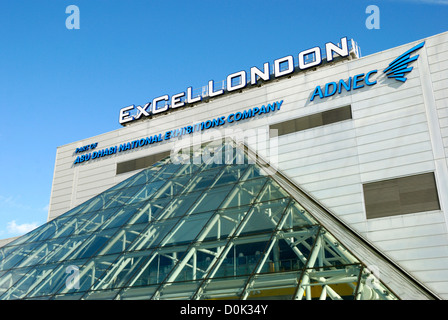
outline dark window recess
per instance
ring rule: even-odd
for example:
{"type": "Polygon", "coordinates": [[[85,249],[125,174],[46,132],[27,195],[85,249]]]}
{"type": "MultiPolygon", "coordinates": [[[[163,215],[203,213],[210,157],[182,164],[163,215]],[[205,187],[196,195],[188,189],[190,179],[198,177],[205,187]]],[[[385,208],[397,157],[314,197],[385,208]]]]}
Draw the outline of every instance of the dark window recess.
{"type": "Polygon", "coordinates": [[[435,210],[440,210],[439,200],[434,176],[433,172],[406,177],[365,184],[363,185],[366,213],[367,219],[371,219],[383,217],[399,215],[435,210]]]}
{"type": "Polygon", "coordinates": [[[295,119],[290,120],[276,124],[270,126],[270,129],[278,130],[278,136],[300,131],[325,125],[346,120],[352,118],[351,105],[343,107],[322,112],[295,119]]]}
{"type": "Polygon", "coordinates": [[[136,170],[142,169],[148,167],[152,165],[158,161],[170,155],[170,151],[166,151],[168,152],[164,152],[144,157],[119,163],[117,163],[116,174],[120,174],[136,170]]]}

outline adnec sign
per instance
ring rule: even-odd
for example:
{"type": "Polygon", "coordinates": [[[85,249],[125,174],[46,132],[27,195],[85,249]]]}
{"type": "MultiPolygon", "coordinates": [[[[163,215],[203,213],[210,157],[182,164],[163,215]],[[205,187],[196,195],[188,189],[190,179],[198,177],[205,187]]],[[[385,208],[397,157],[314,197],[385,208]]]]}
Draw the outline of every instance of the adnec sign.
{"type": "MultiPolygon", "coordinates": [[[[309,101],[313,101],[317,97],[321,98],[326,98],[345,91],[350,92],[348,91],[359,89],[365,86],[373,86],[378,82],[373,79],[378,70],[375,69],[370,71],[365,74],[364,73],[358,74],[345,80],[341,79],[337,82],[329,82],[322,87],[317,86],[314,90],[309,101]]],[[[411,58],[411,54],[424,46],[425,42],[422,42],[407,51],[392,61],[382,72],[389,78],[391,78],[404,83],[407,79],[404,75],[412,71],[413,67],[409,67],[410,63],[418,59],[419,55],[413,56],[411,58]]]]}

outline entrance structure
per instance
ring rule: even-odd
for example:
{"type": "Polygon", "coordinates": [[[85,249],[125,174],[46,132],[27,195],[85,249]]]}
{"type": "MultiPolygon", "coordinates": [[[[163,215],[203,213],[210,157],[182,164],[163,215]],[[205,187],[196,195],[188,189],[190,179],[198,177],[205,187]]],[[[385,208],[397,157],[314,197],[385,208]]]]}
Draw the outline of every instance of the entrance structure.
{"type": "Polygon", "coordinates": [[[261,159],[246,146],[229,141],[222,144],[213,142],[194,149],[182,158],[173,159],[169,156],[60,216],[10,243],[0,249],[0,299],[221,299],[437,299],[437,297],[383,255],[370,244],[279,172],[261,159]]]}

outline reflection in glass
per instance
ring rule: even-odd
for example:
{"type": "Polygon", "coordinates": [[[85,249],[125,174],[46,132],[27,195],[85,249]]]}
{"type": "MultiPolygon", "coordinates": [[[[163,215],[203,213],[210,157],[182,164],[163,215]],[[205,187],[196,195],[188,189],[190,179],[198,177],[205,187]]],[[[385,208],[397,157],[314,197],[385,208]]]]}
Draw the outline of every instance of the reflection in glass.
{"type": "Polygon", "coordinates": [[[202,147],[194,147],[186,154],[203,162],[177,164],[171,163],[169,157],[144,170],[42,226],[0,248],[0,299],[260,299],[397,299],[395,295],[386,287],[354,256],[314,218],[313,214],[292,197],[272,176],[266,175],[258,165],[250,162],[243,148],[236,147],[232,142],[223,145],[215,142],[202,147]]]}

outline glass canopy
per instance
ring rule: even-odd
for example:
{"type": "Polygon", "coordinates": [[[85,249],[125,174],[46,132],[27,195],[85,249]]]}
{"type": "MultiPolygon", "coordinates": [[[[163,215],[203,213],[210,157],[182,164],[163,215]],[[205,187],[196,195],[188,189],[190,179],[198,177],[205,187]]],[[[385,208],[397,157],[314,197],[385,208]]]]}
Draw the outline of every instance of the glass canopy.
{"type": "Polygon", "coordinates": [[[138,173],[128,179],[10,243],[0,249],[0,299],[274,299],[399,299],[371,271],[318,221],[310,210],[306,209],[267,173],[264,168],[250,159],[244,149],[228,144],[221,145],[209,144],[182,156],[192,159],[198,157],[203,161],[185,161],[178,163],[169,157],[138,173]]]}

